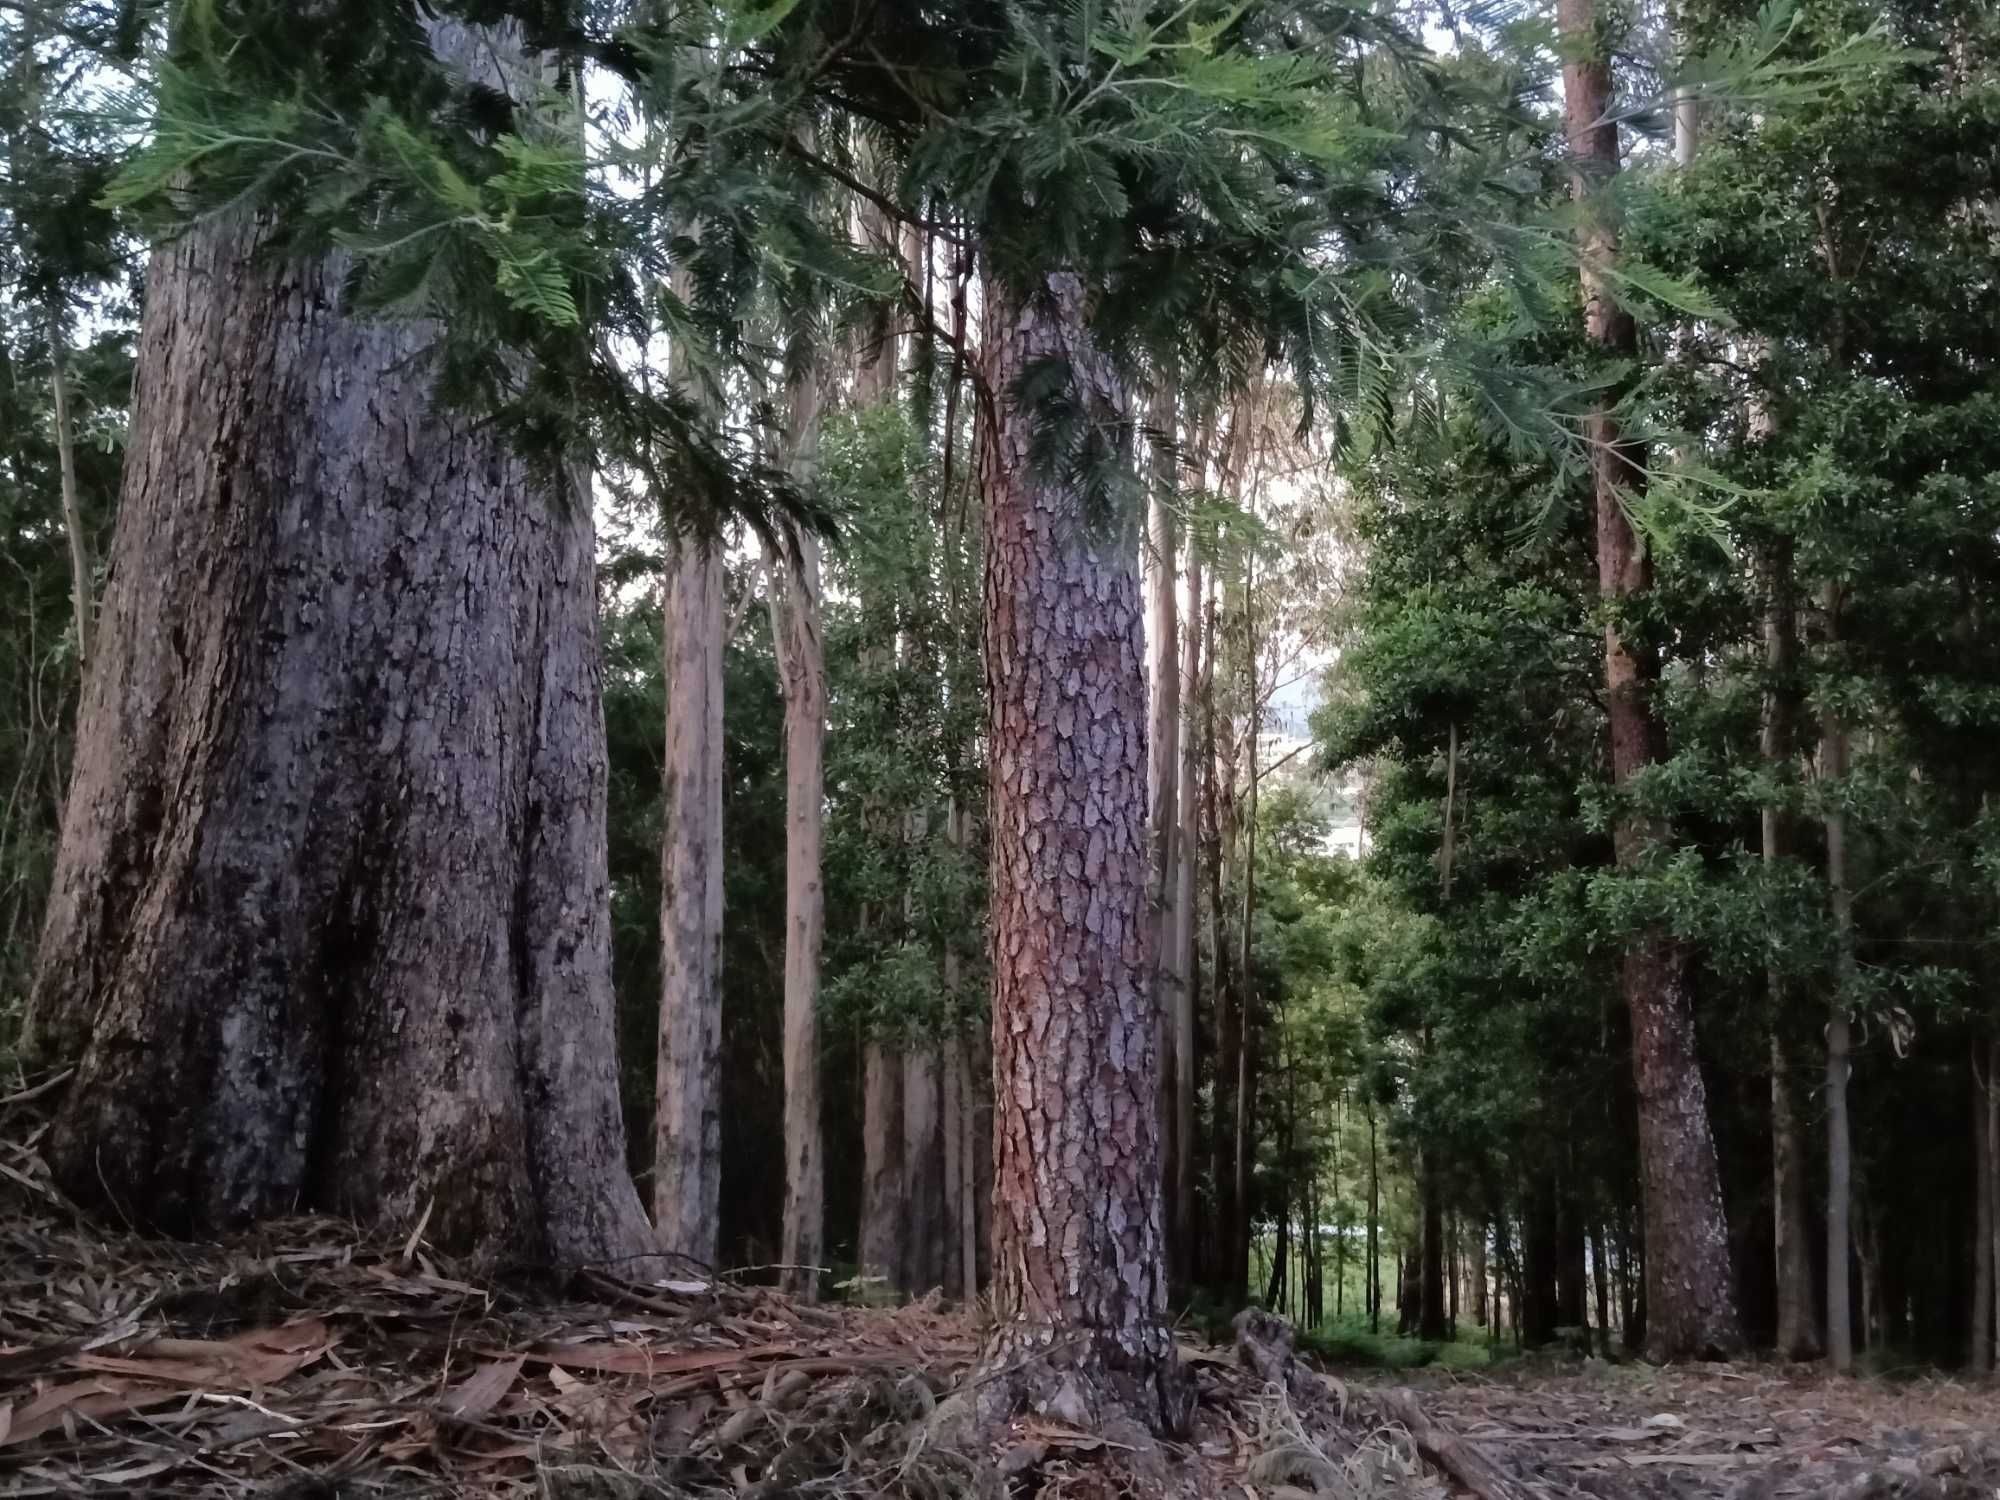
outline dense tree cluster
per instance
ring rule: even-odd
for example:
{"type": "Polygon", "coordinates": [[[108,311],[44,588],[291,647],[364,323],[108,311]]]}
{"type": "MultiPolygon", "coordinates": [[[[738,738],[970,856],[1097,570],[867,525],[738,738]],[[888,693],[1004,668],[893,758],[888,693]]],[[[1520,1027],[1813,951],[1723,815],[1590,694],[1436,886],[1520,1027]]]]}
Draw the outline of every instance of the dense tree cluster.
{"type": "Polygon", "coordinates": [[[514,1266],[687,1275],[751,1266],[801,1295],[992,1297],[996,1393],[1046,1396],[1069,1377],[1160,1431],[1186,1418],[1169,1314],[1260,1299],[1302,1319],[1547,1342],[1576,1329],[1664,1356],[1889,1352],[1991,1365],[2000,1259],[2000,1038],[1993,1017],[2000,836],[1986,748],[2000,720],[2000,287],[2000,31],[1974,3],[1689,0],[1669,18],[1614,5],[1048,4],[189,2],[7,13],[0,493],[0,1040],[27,1065],[72,1069],[47,1145],[63,1188],[136,1224],[194,1232],[303,1207],[406,1225],[514,1266]]]}

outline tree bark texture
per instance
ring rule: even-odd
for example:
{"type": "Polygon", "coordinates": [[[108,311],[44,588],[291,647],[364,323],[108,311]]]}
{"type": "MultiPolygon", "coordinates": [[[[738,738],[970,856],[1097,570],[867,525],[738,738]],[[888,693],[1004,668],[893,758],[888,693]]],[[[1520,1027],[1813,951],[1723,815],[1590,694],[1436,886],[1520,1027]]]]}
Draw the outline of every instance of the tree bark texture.
{"type": "MultiPolygon", "coordinates": [[[[1849,1266],[1853,1204],[1851,1143],[1848,1116],[1848,1087],[1851,1046],[1848,994],[1855,966],[1852,899],[1847,862],[1847,819],[1837,800],[1829,801],[1824,817],[1826,875],[1835,939],[1835,992],[1829,1004],[1825,1038],[1825,1098],[1828,1162],[1828,1186],[1825,1224],[1827,1263],[1827,1354],[1838,1373],[1851,1372],[1854,1354],[1849,1266]]],[[[1847,731],[1836,713],[1829,709],[1823,716],[1819,771],[1822,782],[1840,796],[1847,768],[1847,731]]],[[[1829,583],[1822,596],[1830,645],[1838,641],[1839,591],[1829,583]]]]}
{"type": "Polygon", "coordinates": [[[863,1177],[859,1256],[866,1293],[872,1298],[886,1298],[903,1285],[902,1229],[903,1137],[902,1074],[901,1056],[882,1040],[871,1038],[864,1045],[863,1110],[863,1177]]]}
{"type": "MultiPolygon", "coordinates": [[[[1787,996],[1782,973],[1774,963],[1767,971],[1767,990],[1773,1017],[1770,1045],[1775,1267],[1777,1304],[1776,1346],[1781,1357],[1804,1360],[1819,1355],[1814,1274],[1809,1239],[1807,1200],[1807,1158],[1804,1129],[1797,1106],[1782,1022],[1787,996]]],[[[1797,748],[1796,617],[1792,577],[1793,550],[1789,538],[1773,544],[1765,556],[1766,609],[1764,623],[1766,682],[1759,748],[1766,768],[1774,773],[1791,764],[1797,748]]],[[[1788,856],[1785,819],[1774,797],[1761,810],[1762,861],[1768,875],[1788,856]]]]}
{"type": "Polygon", "coordinates": [[[435,407],[421,358],[429,330],[350,317],[338,258],[284,260],[261,253],[270,225],[234,216],[204,224],[155,253],[150,269],[122,499],[30,1017],[41,1053],[78,1071],[46,1145],[58,1182],[79,1199],[170,1232],[205,1231],[307,1207],[400,1228],[425,1217],[433,1242],[481,1254],[567,1262],[638,1256],[653,1243],[625,1163],[614,1054],[604,831],[606,768],[594,631],[594,540],[587,498],[549,493],[485,426],[435,407]]]}
{"type": "Polygon", "coordinates": [[[1197,1096],[1198,859],[1197,802],[1200,793],[1201,749],[1192,707],[1199,690],[1203,655],[1202,628],[1203,568],[1193,543],[1186,548],[1186,613],[1182,628],[1180,746],[1177,799],[1180,832],[1174,903],[1172,1017],[1174,1056],[1174,1134],[1179,1146],[1174,1159],[1170,1217],[1180,1276],[1194,1280],[1199,1256],[1195,1199],[1197,1148],[1196,1102],[1197,1096]]]}
{"type": "MultiPolygon", "coordinates": [[[[1180,1160],[1194,1151],[1193,1139],[1179,1135],[1176,1103],[1181,1071],[1192,1067],[1192,1058],[1178,1055],[1177,987],[1185,982],[1175,962],[1179,949],[1173,904],[1179,887],[1179,720],[1181,715],[1176,550],[1171,504],[1175,466],[1171,449],[1176,428],[1174,390],[1162,380],[1149,402],[1146,437],[1153,446],[1141,577],[1147,608],[1145,636],[1148,697],[1147,833],[1148,855],[1146,902],[1147,948],[1155,957],[1152,987],[1159,1035],[1161,1094],[1159,1104],[1164,1182],[1171,1186],[1180,1180],[1180,1160]]],[[[1189,1268],[1180,1258],[1178,1234],[1169,1236],[1169,1274],[1175,1279],[1186,1278],[1189,1268]]]]}
{"type": "Polygon", "coordinates": [[[983,356],[993,409],[980,458],[987,527],[985,663],[989,702],[995,1174],[993,1240],[996,1362],[1027,1356],[1080,1371],[1088,1385],[1159,1431],[1182,1431],[1190,1408],[1167,1324],[1157,1106],[1159,1065],[1147,923],[1145,684],[1137,544],[1129,528],[1085,515],[1077,486],[1034,461],[1037,413],[1018,399],[1022,373],[1055,362],[1066,368],[1072,394],[1097,420],[1118,421],[1124,393],[1088,338],[1085,290],[1074,276],[1055,272],[1026,294],[989,278],[983,356]]]}
{"type": "Polygon", "coordinates": [[[63,312],[59,300],[52,297],[48,313],[48,336],[51,388],[62,507],[72,580],[72,610],[78,645],[79,673],[87,672],[93,654],[94,564],[91,544],[82,513],[75,458],[75,424],[71,406],[63,312]]]}
{"type": "MultiPolygon", "coordinates": [[[[773,560],[769,606],[784,703],[786,766],[786,909],[783,1020],[785,1198],[781,1234],[782,1285],[789,1294],[809,1300],[816,1298],[824,1219],[824,1151],[820,1115],[818,997],[824,918],[822,859],[824,816],[824,758],[826,694],[818,540],[801,528],[794,533],[792,557],[773,560]]],[[[820,399],[817,369],[808,369],[791,382],[787,440],[793,477],[808,484],[816,473],[820,399]]]]}
{"type": "Polygon", "coordinates": [[[720,1118],[724,567],[719,545],[692,537],[673,544],[666,564],[664,661],[667,714],[663,793],[661,932],[662,989],[658,1039],[653,1197],[655,1221],[664,1248],[712,1268],[719,1250],[720,1118]]]}
{"type": "MultiPolygon", "coordinates": [[[[1645,1220],[1649,1353],[1660,1359],[1733,1352],[1741,1345],[1719,1173],[1695,1044],[1685,948],[1661,925],[1634,934],[1622,960],[1621,985],[1631,1017],[1645,1220]]],[[[1605,667],[1614,784],[1622,789],[1637,772],[1664,757],[1663,730],[1653,698],[1658,679],[1658,656],[1642,642],[1627,638],[1622,611],[1651,590],[1651,563],[1627,516],[1622,497],[1644,484],[1642,458],[1624,437],[1612,402],[1601,399],[1585,423],[1594,476],[1601,594],[1615,612],[1605,626],[1605,667]]],[[[1583,210],[1579,230],[1586,336],[1608,359],[1628,361],[1637,357],[1636,328],[1611,295],[1605,269],[1618,259],[1617,232],[1602,195],[1619,168],[1618,126],[1612,114],[1612,75],[1593,0],[1559,0],[1558,23],[1566,42],[1563,76],[1573,195],[1583,210]]],[[[1613,831],[1619,867],[1631,868],[1664,830],[1626,812],[1613,831]]]]}
{"type": "Polygon", "coordinates": [[[944,1284],[943,1260],[945,1240],[942,1116],[941,1055],[937,1041],[927,1038],[913,1038],[903,1053],[903,1275],[900,1289],[918,1296],[944,1284]]]}

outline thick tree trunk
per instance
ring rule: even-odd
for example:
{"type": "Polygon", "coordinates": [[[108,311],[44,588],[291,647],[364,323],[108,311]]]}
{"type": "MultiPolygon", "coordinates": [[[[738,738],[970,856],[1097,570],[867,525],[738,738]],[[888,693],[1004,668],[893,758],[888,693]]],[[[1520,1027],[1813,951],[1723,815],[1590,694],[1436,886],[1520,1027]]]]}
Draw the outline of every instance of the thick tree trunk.
{"type": "MultiPolygon", "coordinates": [[[[1827,1353],[1834,1370],[1844,1374],[1852,1370],[1854,1353],[1849,1268],[1852,1203],[1852,1159],[1847,1106],[1851,1033],[1847,1005],[1855,964],[1852,899],[1848,883],[1845,811],[1835,802],[1829,802],[1824,818],[1826,874],[1835,936],[1835,992],[1830,1004],[1825,1036],[1825,1101],[1827,1125],[1828,1187],[1826,1213],[1827,1293],[1827,1353]]],[[[1830,709],[1823,717],[1819,776],[1835,797],[1844,795],[1847,755],[1846,728],[1830,709]]],[[[1829,583],[1823,597],[1830,645],[1838,639],[1839,592],[1829,583]]]]}
{"type": "Polygon", "coordinates": [[[1445,1246],[1444,1215],[1441,1178],[1431,1151],[1425,1151],[1420,1158],[1421,1196],[1421,1246],[1418,1333],[1425,1340],[1442,1342],[1447,1333],[1445,1246]]]}
{"type": "MultiPolygon", "coordinates": [[[[1660,1359],[1731,1352],[1740,1347],[1721,1189],[1686,985],[1687,954],[1664,926],[1634,934],[1622,961],[1622,987],[1631,1016],[1645,1206],[1649,1316],[1648,1351],[1660,1359]]],[[[1622,496],[1643,484],[1641,458],[1624,439],[1610,401],[1601,401],[1586,422],[1594,475],[1601,593],[1618,611],[1605,626],[1605,666],[1614,784],[1622,788],[1638,770],[1663,758],[1662,727],[1653,700],[1659,667],[1653,651],[1626,636],[1625,609],[1651,592],[1651,564],[1626,515],[1622,496]]],[[[1584,210],[1579,230],[1587,338],[1609,359],[1629,361],[1638,354],[1634,325],[1610,294],[1604,270],[1619,254],[1613,217],[1596,207],[1619,165],[1618,125],[1612,114],[1611,72],[1591,0],[1559,0],[1558,19],[1566,50],[1563,73],[1573,195],[1584,210]]],[[[1663,830],[1627,812],[1614,829],[1618,864],[1633,867],[1663,830]]]]}
{"type": "Polygon", "coordinates": [[[945,1239],[942,1116],[941,1051],[935,1039],[913,1039],[903,1054],[903,1110],[904,1238],[902,1291],[919,1296],[944,1284],[943,1252],[945,1239]]]}
{"type": "MultiPolygon", "coordinates": [[[[810,1301],[817,1297],[824,1220],[824,1156],[820,1112],[818,996],[824,917],[822,874],[826,684],[822,639],[820,562],[818,540],[801,529],[794,533],[790,559],[771,558],[770,617],[784,700],[786,763],[786,908],[783,1033],[785,1193],[782,1225],[781,1284],[789,1294],[810,1301]]],[[[787,442],[792,473],[801,484],[810,484],[817,467],[820,394],[817,369],[809,368],[790,383],[787,442]]]]}
{"type": "Polygon", "coordinates": [[[1123,395],[1088,340],[1084,288],[1069,274],[1051,274],[1028,296],[990,278],[984,288],[986,388],[993,393],[993,423],[980,452],[987,525],[985,662],[989,700],[995,1172],[993,1250],[997,1327],[990,1353],[997,1367],[1032,1353],[1046,1370],[1076,1369],[1087,1386],[1161,1432],[1184,1429],[1190,1401],[1167,1327],[1157,1109],[1159,1062],[1145,918],[1145,691],[1136,540],[1128,529],[1087,515],[1075,484],[1035,465],[1037,414],[1017,399],[1022,373],[1048,360],[1066,361],[1074,398],[1096,417],[1116,421],[1123,395]]]}
{"type": "MultiPolygon", "coordinates": [[[[1148,438],[1154,445],[1141,573],[1146,607],[1148,857],[1146,919],[1150,929],[1146,945],[1155,958],[1152,989],[1159,1036],[1162,1177],[1172,1203],[1179,1204],[1173,1188],[1180,1178],[1179,1160],[1193,1152],[1195,1142],[1178,1134],[1178,1078],[1192,1067],[1192,1056],[1178,1056],[1177,1000],[1185,980],[1176,963],[1179,947],[1173,903],[1179,887],[1179,771],[1180,673],[1178,631],[1176,546],[1171,508],[1174,469],[1175,401],[1172,387],[1162,380],[1148,404],[1148,438]]],[[[1169,1279],[1185,1280],[1191,1267],[1179,1256],[1178,1215],[1170,1215],[1177,1233],[1169,1235],[1169,1279]]]]}
{"type": "Polygon", "coordinates": [[[902,1244],[903,1204],[903,1140],[902,1067],[899,1055],[880,1039],[871,1039],[864,1045],[863,1112],[863,1174],[859,1256],[865,1294],[871,1299],[890,1298],[904,1283],[902,1244]]]}
{"type": "Polygon", "coordinates": [[[654,1245],[625,1163],[614,1059],[604,818],[606,770],[594,633],[594,542],[587,498],[546,492],[487,426],[438,409],[421,370],[428,330],[349,317],[339,259],[287,260],[264,253],[268,226],[234,218],[206,223],[156,252],[150,269],[123,492],[30,1017],[41,1056],[78,1069],[45,1148],[63,1189],[124,1219],[185,1233],[311,1208],[404,1228],[424,1219],[433,1242],[482,1254],[564,1262],[635,1257],[654,1245]]]}

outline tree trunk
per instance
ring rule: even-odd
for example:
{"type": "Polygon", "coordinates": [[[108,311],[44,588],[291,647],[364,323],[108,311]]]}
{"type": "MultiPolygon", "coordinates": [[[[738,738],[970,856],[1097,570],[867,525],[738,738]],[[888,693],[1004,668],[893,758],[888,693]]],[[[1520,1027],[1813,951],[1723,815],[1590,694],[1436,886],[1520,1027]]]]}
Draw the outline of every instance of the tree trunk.
{"type": "Polygon", "coordinates": [[[1367,1310],[1371,1334],[1380,1334],[1381,1283],[1379,1256],[1379,1163],[1376,1119],[1371,1101],[1366,1110],[1369,1141],[1367,1231],[1367,1310]]]}
{"type": "MultiPolygon", "coordinates": [[[[1777,1302],[1777,1351],[1784,1358],[1803,1360],[1818,1357],[1813,1268],[1808,1239],[1806,1146],[1793,1091],[1782,1027],[1787,991],[1782,973],[1774,964],[1767,969],[1767,990],[1773,1018],[1770,1041],[1775,1263],[1777,1302]]],[[[1789,764],[1797,749],[1796,628],[1791,575],[1793,549],[1788,537],[1770,547],[1765,562],[1767,606],[1764,621],[1766,681],[1760,749],[1765,766],[1773,772],[1789,764]]],[[[1769,876],[1787,856],[1785,819],[1774,799],[1763,807],[1761,817],[1762,861],[1769,876]]]]}
{"type": "MultiPolygon", "coordinates": [[[[786,909],[783,1028],[785,1194],[782,1225],[781,1287],[794,1298],[817,1300],[824,1219],[824,1153],[820,1107],[818,993],[824,919],[822,872],[826,682],[822,640],[820,561],[818,539],[800,527],[793,532],[789,559],[769,557],[768,607],[784,702],[786,763],[786,909]]],[[[818,362],[811,362],[788,382],[787,457],[793,478],[807,488],[817,475],[821,392],[818,362]]]]}
{"type": "Polygon", "coordinates": [[[1177,1053],[1179,996],[1186,980],[1176,961],[1180,948],[1174,904],[1179,887],[1180,674],[1178,632],[1176,547],[1171,507],[1174,484],[1175,397],[1171,386],[1161,379],[1149,403],[1147,426],[1153,446],[1142,573],[1146,605],[1148,860],[1146,919],[1150,927],[1147,949],[1156,956],[1153,979],[1161,1084],[1159,1107],[1164,1182],[1175,1207],[1168,1243],[1170,1280],[1185,1280],[1191,1268],[1180,1252],[1177,1184],[1181,1177],[1180,1159],[1193,1153],[1194,1141],[1179,1134],[1179,1076],[1192,1068],[1192,1056],[1177,1053]]]}
{"type": "Polygon", "coordinates": [[[1207,761],[1203,801],[1205,858],[1209,881],[1208,933],[1217,1011],[1217,1056],[1212,1091],[1211,1126],[1211,1180],[1216,1203],[1211,1225],[1213,1241],[1212,1271],[1216,1287],[1224,1299],[1241,1301],[1248,1268],[1234,1254],[1237,1214],[1233,1168],[1234,1110],[1242,1044],[1242,1013],[1236,981],[1230,971],[1223,870],[1227,839],[1223,803],[1227,785],[1222,758],[1223,741],[1214,696],[1214,671],[1219,639],[1215,575],[1208,578],[1202,694],[1207,761]]]}
{"type": "Polygon", "coordinates": [[[1474,1223],[1468,1257],[1472,1296],[1470,1312],[1473,1323],[1483,1329],[1489,1323],[1489,1305],[1487,1251],[1487,1227],[1483,1220],[1474,1223]]]}
{"type": "Polygon", "coordinates": [[[52,295],[48,312],[48,336],[51,386],[63,516],[71,566],[73,619],[78,641],[79,676],[87,672],[92,657],[94,564],[89,536],[84,526],[75,461],[75,427],[71,409],[62,306],[52,295]]]}
{"type": "Polygon", "coordinates": [[[1187,611],[1182,630],[1180,756],[1177,802],[1180,824],[1180,854],[1176,868],[1173,983],[1171,991],[1174,1070],[1174,1134],[1179,1146],[1174,1159],[1170,1217],[1181,1276],[1193,1281],[1198,1257],[1196,1218],[1197,983],[1199,962],[1197,950],[1198,863],[1197,812],[1201,766],[1200,745],[1191,709],[1202,673],[1203,637],[1201,626],[1203,568],[1195,547],[1187,547],[1186,574],[1187,611]]]}
{"type": "Polygon", "coordinates": [[[1427,1341],[1442,1341],[1446,1335],[1444,1216],[1440,1175],[1432,1151],[1426,1150],[1420,1155],[1421,1203],[1420,1288],[1418,1307],[1418,1334],[1427,1341]]]}
{"type": "Polygon", "coordinates": [[[1611,1332],[1612,1328],[1610,1300],[1610,1270],[1607,1248],[1607,1238],[1602,1218],[1593,1216],[1589,1229],[1593,1279],[1600,1351],[1608,1356],[1612,1346],[1611,1332]]]}
{"type": "Polygon", "coordinates": [[[233,217],[206,222],[156,252],[149,273],[124,486],[29,1019],[42,1058],[78,1070],[44,1147],[63,1190],[122,1219],[173,1232],[202,1232],[307,1208],[425,1233],[435,1244],[488,1256],[564,1262],[635,1257],[654,1245],[626,1166],[614,1051],[604,819],[606,768],[594,631],[594,544],[589,503],[543,489],[486,424],[438,408],[421,370],[428,329],[348,316],[341,258],[289,259],[267,253],[269,224],[233,217]]]}
{"type": "Polygon", "coordinates": [[[1974,1285],[1967,1357],[1974,1373],[1990,1373],[1994,1354],[1994,1270],[1993,1243],[1995,1214],[1993,1168],[1988,1131],[1988,1095],[1991,1082],[1982,1074],[1982,1055],[1990,1050],[1984,1042],[1973,1044],[1973,1117],[1975,1190],[1974,1285]]]}
{"type": "Polygon", "coordinates": [[[718,1253],[720,1142],[719,1092],[721,997],[724,571],[720,545],[688,538],[672,546],[667,563],[664,654],[667,725],[662,803],[661,1002],[658,1043],[653,1191],[654,1217],[663,1246],[701,1266],[714,1268],[718,1253]]]}
{"type": "Polygon", "coordinates": [[[1983,1249],[1989,1263],[1989,1273],[1995,1285],[1991,1320],[1984,1326],[1983,1335],[1988,1344],[1992,1360],[2000,1360],[2000,1073],[2000,1039],[1989,1043],[1987,1051],[1987,1086],[1984,1096],[1985,1155],[1987,1174],[1985,1191],[1993,1207],[1988,1239],[1983,1249]]]}
{"type": "Polygon", "coordinates": [[[933,1038],[912,1038],[903,1055],[903,1228],[905,1233],[901,1290],[919,1297],[944,1283],[942,1254],[945,1232],[943,1201],[942,1110],[939,1045],[933,1038]]]}
{"type": "Polygon", "coordinates": [[[977,1078],[972,1055],[973,1041],[969,1035],[960,1039],[959,1045],[962,1061],[961,1118],[960,1137],[963,1192],[959,1207],[959,1234],[962,1281],[961,1296],[968,1307],[977,1301],[979,1289],[979,1270],[978,1206],[981,1200],[978,1147],[977,1117],[974,1101],[977,1078]]]}
{"type": "Polygon", "coordinates": [[[902,1067],[899,1055],[880,1039],[870,1038],[864,1046],[863,1113],[863,1177],[859,1257],[865,1295],[872,1299],[888,1298],[905,1283],[901,1249],[903,1214],[903,1140],[902,1067]]]}
{"type": "MultiPolygon", "coordinates": [[[[1835,935],[1835,987],[1826,1028],[1825,1080],[1828,1159],[1828,1186],[1826,1216],[1828,1357],[1836,1373],[1850,1373],[1854,1356],[1849,1269],[1852,1198],[1852,1161],[1848,1117],[1848,1086],[1851,1037],[1847,1004],[1855,964],[1852,903],[1848,882],[1845,814],[1837,802],[1829,802],[1824,818],[1826,874],[1835,935]]],[[[1835,799],[1844,794],[1847,754],[1846,728],[1835,713],[1829,710],[1823,717],[1820,777],[1835,799]]],[[[1823,596],[1829,645],[1838,641],[1839,592],[1829,583],[1823,596]]]]}
{"type": "Polygon", "coordinates": [[[1191,1409],[1166,1318],[1157,1108],[1159,1064],[1144,906],[1147,880],[1144,644],[1135,539],[1128,526],[1086,515],[1080,489],[1033,459],[1038,415],[1017,399],[1022,372],[1054,359],[1066,363],[1070,396],[1095,420],[1117,422],[1124,395],[1089,341],[1084,288],[1072,274],[1052,273],[1028,294],[990,277],[984,289],[986,388],[993,393],[992,427],[979,455],[987,518],[985,662],[989,699],[995,1171],[993,1253],[997,1328],[988,1355],[997,1369],[1030,1353],[1049,1378],[1064,1368],[1159,1432],[1183,1431],[1191,1409]]]}
{"type": "MultiPolygon", "coordinates": [[[[1661,925],[1632,936],[1622,961],[1621,985],[1631,1014],[1646,1224],[1650,1354],[1661,1359],[1727,1353],[1742,1345],[1733,1292],[1721,1187],[1695,1043],[1684,947],[1661,925]]],[[[1622,496],[1644,484],[1642,458],[1622,436],[1611,400],[1599,401],[1585,423],[1595,483],[1600,590],[1617,611],[1605,626],[1605,666],[1614,784],[1619,787],[1664,755],[1663,732],[1653,697],[1659,675],[1656,653],[1626,635],[1625,610],[1651,590],[1651,564],[1627,517],[1622,496]]],[[[1563,72],[1573,194],[1584,212],[1578,230],[1587,338],[1610,361],[1631,361],[1638,355],[1634,323],[1612,298],[1604,270],[1618,258],[1615,219],[1597,208],[1619,165],[1618,125],[1613,115],[1611,70],[1591,0],[1559,0],[1558,19],[1566,50],[1563,72]]],[[[1634,866],[1665,831],[1628,812],[1614,828],[1619,866],[1634,866]]]]}
{"type": "MultiPolygon", "coordinates": [[[[714,1268],[718,1253],[720,1168],[720,1089],[723,884],[723,669],[725,650],[725,570],[721,544],[712,538],[686,537],[670,543],[665,565],[663,667],[667,728],[662,780],[661,919],[661,998],[658,1033],[653,1191],[654,1220],[663,1245],[703,1267],[714,1268]]],[[[677,387],[691,392],[699,377],[679,344],[671,352],[670,378],[677,387]]],[[[686,270],[675,273],[675,292],[685,300],[693,294],[686,270]]]]}

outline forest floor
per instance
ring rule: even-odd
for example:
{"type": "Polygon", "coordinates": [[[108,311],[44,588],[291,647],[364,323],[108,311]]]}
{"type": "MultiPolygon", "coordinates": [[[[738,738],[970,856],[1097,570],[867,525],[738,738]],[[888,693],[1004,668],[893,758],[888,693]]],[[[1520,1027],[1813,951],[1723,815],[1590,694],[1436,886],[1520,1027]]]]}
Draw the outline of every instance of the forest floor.
{"type": "Polygon", "coordinates": [[[0,1495],[286,1496],[759,1497],[1176,1497],[1180,1500],[1382,1500],[1471,1494],[1485,1500],[1594,1496],[1968,1500],[2000,1491],[2000,1393],[1950,1381],[1830,1381],[1770,1366],[1674,1369],[1525,1363],[1479,1378],[1419,1371],[1412,1389],[1373,1389],[1293,1361],[1282,1323],[1254,1315],[1234,1346],[1182,1346],[1200,1397],[1190,1440],[1143,1453],[1050,1414],[1024,1416],[969,1449],[946,1439],[938,1407],[980,1380],[976,1319],[926,1302],[893,1309],[797,1305],[766,1289],[706,1277],[642,1286],[587,1272],[562,1285],[482,1278],[431,1253],[419,1234],[387,1242],[328,1219],[285,1221],[221,1244],[164,1242],[87,1221],[50,1187],[35,1148],[39,1130],[16,1099],[0,1101],[0,1495]]]}

